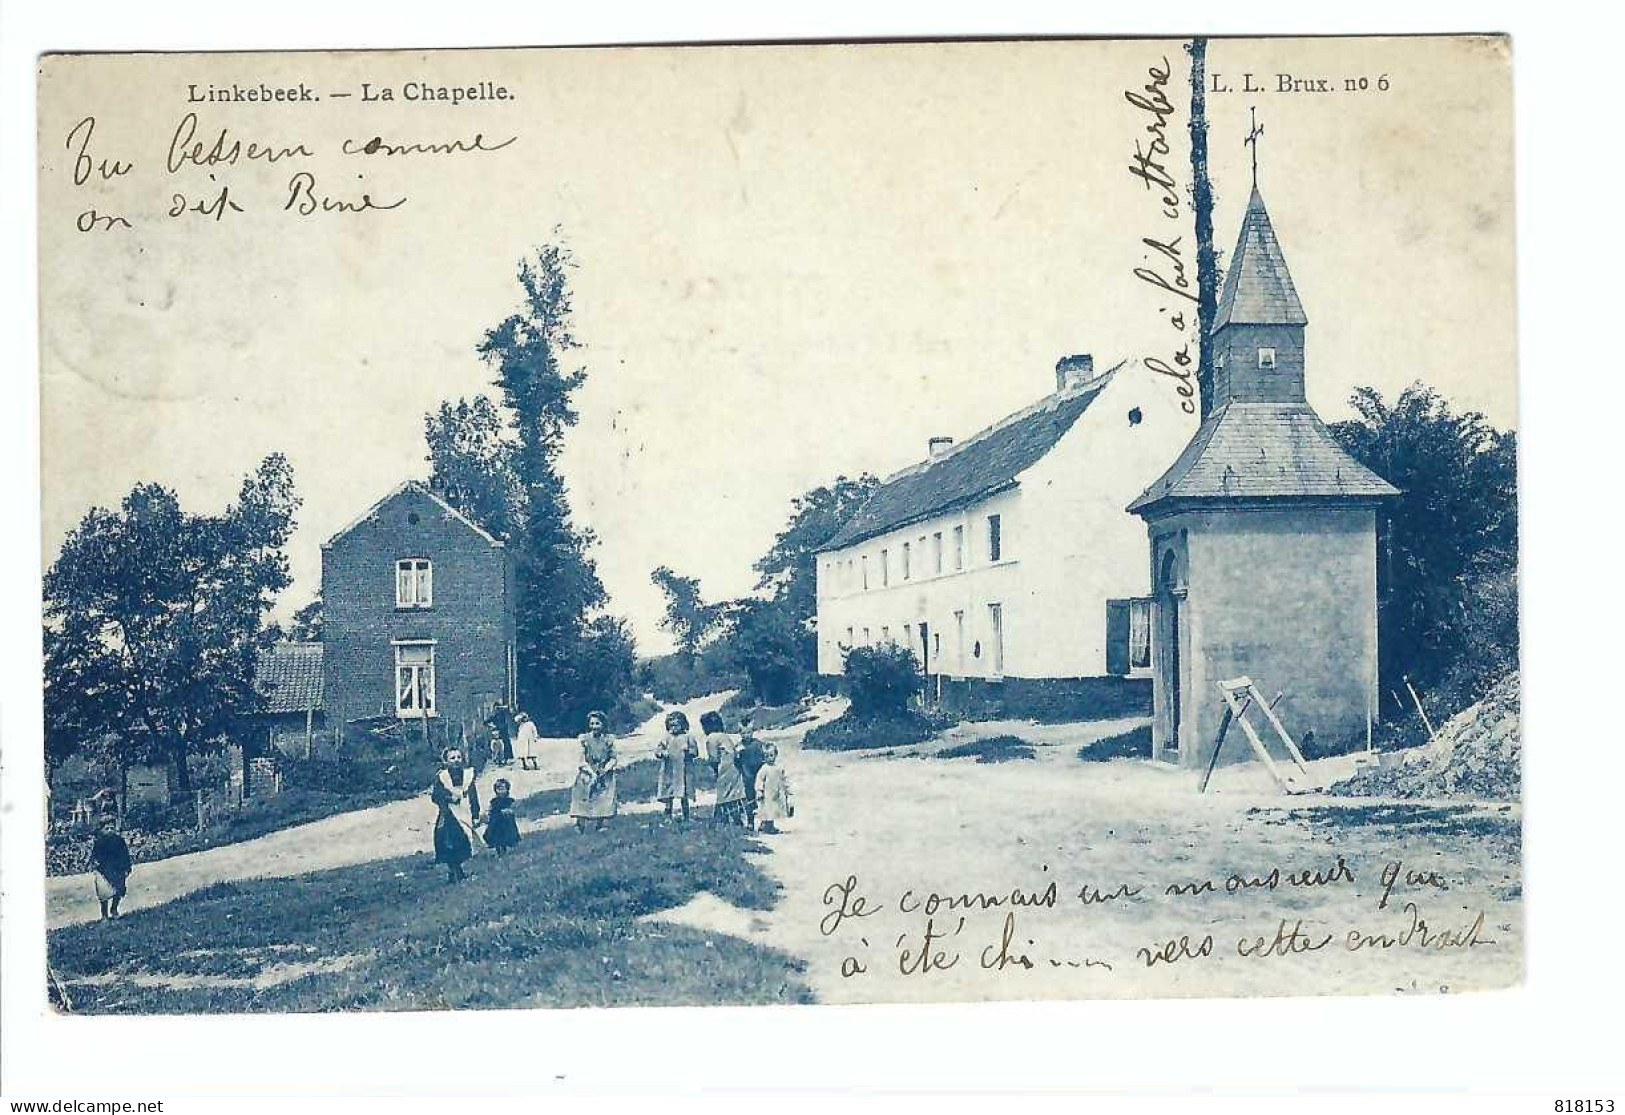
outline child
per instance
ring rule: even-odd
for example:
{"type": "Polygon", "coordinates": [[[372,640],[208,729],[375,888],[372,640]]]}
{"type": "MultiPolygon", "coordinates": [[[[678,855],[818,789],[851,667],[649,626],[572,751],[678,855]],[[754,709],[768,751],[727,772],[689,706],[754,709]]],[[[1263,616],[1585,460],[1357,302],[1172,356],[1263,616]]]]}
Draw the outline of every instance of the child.
{"type": "Polygon", "coordinates": [[[577,834],[586,833],[589,821],[595,831],[602,831],[607,819],[617,813],[617,761],[613,736],[608,733],[606,714],[596,710],[589,713],[587,720],[588,731],[580,737],[581,761],[572,790],[570,813],[575,822],[577,834]]]}
{"type": "Polygon", "coordinates": [[[745,822],[745,800],[747,795],[744,780],[735,761],[738,745],[725,731],[723,719],[717,711],[709,711],[701,717],[701,728],[705,735],[707,760],[715,772],[715,796],[712,820],[717,823],[742,827],[745,822]]]}
{"type": "Polygon", "coordinates": [[[758,772],[763,762],[764,752],[763,744],[754,734],[753,719],[747,714],[741,721],[740,740],[735,756],[735,764],[740,773],[746,791],[743,805],[745,817],[745,826],[748,831],[755,831],[757,812],[756,784],[758,772]]]}
{"type": "Polygon", "coordinates": [[[689,722],[685,714],[673,711],[665,720],[666,735],[657,746],[655,756],[660,765],[656,797],[664,803],[666,818],[673,818],[675,809],[680,802],[682,821],[689,820],[691,803],[695,795],[694,760],[699,756],[699,746],[689,731],[689,722]]]}
{"type": "Polygon", "coordinates": [[[466,878],[463,865],[473,854],[473,825],[479,825],[481,814],[475,772],[460,749],[454,747],[445,749],[442,756],[444,766],[430,787],[431,800],[438,810],[433,833],[435,861],[447,865],[449,882],[454,883],[466,878]],[[465,825],[456,815],[455,808],[467,802],[471,824],[465,825]]]}
{"type": "Polygon", "coordinates": [[[514,812],[510,781],[505,778],[499,778],[493,784],[493,796],[488,805],[487,820],[484,832],[485,843],[496,850],[498,857],[502,856],[519,842],[520,837],[514,812]]]}
{"type": "Polygon", "coordinates": [[[522,769],[535,771],[539,769],[539,756],[537,752],[539,741],[539,731],[527,713],[521,712],[515,717],[517,726],[514,750],[522,769]]]}
{"type": "Polygon", "coordinates": [[[775,822],[795,816],[788,779],[782,767],[778,765],[778,750],[775,744],[767,743],[763,745],[763,763],[756,776],[757,815],[759,824],[758,831],[764,834],[776,834],[780,832],[775,822]]]}
{"type": "Polygon", "coordinates": [[[90,855],[95,892],[99,902],[101,919],[115,919],[120,916],[119,905],[127,890],[127,880],[132,870],[132,859],[128,844],[114,827],[114,817],[104,813],[99,817],[90,855]]]}

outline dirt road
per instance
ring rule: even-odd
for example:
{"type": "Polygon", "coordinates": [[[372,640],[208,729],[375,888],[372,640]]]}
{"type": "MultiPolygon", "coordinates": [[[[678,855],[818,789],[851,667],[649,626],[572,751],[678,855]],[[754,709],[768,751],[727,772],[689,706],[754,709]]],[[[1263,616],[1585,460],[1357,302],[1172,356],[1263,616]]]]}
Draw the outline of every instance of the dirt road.
{"type": "MultiPolygon", "coordinates": [[[[246,878],[285,877],[400,856],[431,848],[435,811],[427,800],[427,785],[423,796],[332,816],[251,840],[136,865],[128,895],[122,907],[127,912],[165,903],[217,882],[246,878]]],[[[499,775],[509,779],[515,799],[571,784],[580,759],[575,739],[544,739],[540,771],[522,771],[513,766],[483,773],[478,783],[482,794],[489,794],[489,783],[499,775]]],[[[47,924],[50,929],[91,920],[99,916],[89,873],[47,878],[47,924]]],[[[665,710],[617,743],[623,764],[650,756],[661,734],[665,710]]],[[[731,693],[719,693],[680,706],[696,725],[700,714],[720,706],[731,693]]],[[[522,825],[526,831],[552,823],[566,823],[562,816],[522,825]]]]}
{"type": "MultiPolygon", "coordinates": [[[[1012,730],[1037,746],[1035,759],[989,764],[931,757],[942,742],[892,755],[804,751],[797,745],[804,728],[776,734],[796,793],[796,816],[784,834],[762,838],[773,850],[764,863],[785,889],[783,901],[765,916],[732,909],[708,896],[665,916],[772,945],[808,961],[807,978],[822,1002],[923,1001],[1035,998],[1426,992],[1504,986],[1519,979],[1522,948],[1517,806],[1390,803],[1280,793],[1257,765],[1221,768],[1208,794],[1197,794],[1195,773],[1136,760],[1081,762],[1078,747],[1125,728],[1118,722],[1087,725],[976,725],[958,730],[945,744],[1012,730]],[[1453,944],[1448,932],[1465,939],[1480,912],[1485,915],[1472,945],[1453,944]],[[1386,865],[1402,863],[1392,888],[1382,885],[1386,865]],[[1170,885],[1196,893],[1168,895],[1170,885]],[[1042,903],[1053,882],[1053,906],[1042,903]]],[[[1316,784],[1332,781],[1353,764],[1344,758],[1310,765],[1316,784]]]]}

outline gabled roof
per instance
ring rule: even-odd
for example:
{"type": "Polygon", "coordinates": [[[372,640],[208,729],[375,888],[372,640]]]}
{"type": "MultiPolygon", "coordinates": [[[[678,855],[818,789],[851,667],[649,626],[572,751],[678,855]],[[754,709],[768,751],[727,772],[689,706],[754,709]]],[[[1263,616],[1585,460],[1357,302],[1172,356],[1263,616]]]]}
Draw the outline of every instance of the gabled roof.
{"type": "Polygon", "coordinates": [[[1314,410],[1305,402],[1275,403],[1232,402],[1209,415],[1175,463],[1127,508],[1139,514],[1166,500],[1244,498],[1337,497],[1373,499],[1397,495],[1398,490],[1349,456],[1338,444],[1314,410]]]}
{"type": "Polygon", "coordinates": [[[1226,272],[1213,328],[1218,329],[1231,324],[1273,324],[1306,325],[1307,321],[1262,198],[1255,184],[1252,190],[1235,249],[1226,272]]]}
{"type": "Polygon", "coordinates": [[[457,509],[420,481],[409,479],[398,485],[323,543],[323,548],[328,547],[341,538],[372,518],[383,506],[407,491],[412,491],[427,498],[439,507],[447,517],[462,523],[493,547],[504,547],[504,542],[492,535],[471,518],[457,509]]]}
{"type": "Polygon", "coordinates": [[[821,548],[821,552],[842,549],[869,538],[974,502],[1015,485],[1020,474],[1035,464],[1059,442],[1112,378],[1115,367],[1085,384],[1056,393],[948,450],[944,455],[923,461],[886,479],[844,527],[821,548]]]}
{"type": "Polygon", "coordinates": [[[260,711],[271,714],[320,711],[324,708],[323,673],[323,645],[318,642],[276,644],[260,653],[256,661],[254,684],[264,703],[260,711]]]}

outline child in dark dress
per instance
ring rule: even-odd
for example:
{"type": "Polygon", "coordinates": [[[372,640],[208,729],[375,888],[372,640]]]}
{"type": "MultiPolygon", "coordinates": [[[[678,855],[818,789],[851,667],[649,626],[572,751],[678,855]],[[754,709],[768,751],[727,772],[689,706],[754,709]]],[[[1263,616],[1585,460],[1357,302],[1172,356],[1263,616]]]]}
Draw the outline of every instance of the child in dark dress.
{"type": "Polygon", "coordinates": [[[126,893],[128,878],[132,870],[132,860],[128,842],[113,828],[113,819],[105,814],[98,820],[98,830],[93,840],[90,857],[94,877],[94,886],[103,919],[118,919],[120,902],[126,893]]]}
{"type": "Polygon", "coordinates": [[[484,832],[485,842],[501,856],[518,843],[520,838],[516,820],[513,811],[514,802],[511,796],[511,786],[508,779],[496,779],[493,785],[493,795],[488,805],[487,821],[484,832]]]}

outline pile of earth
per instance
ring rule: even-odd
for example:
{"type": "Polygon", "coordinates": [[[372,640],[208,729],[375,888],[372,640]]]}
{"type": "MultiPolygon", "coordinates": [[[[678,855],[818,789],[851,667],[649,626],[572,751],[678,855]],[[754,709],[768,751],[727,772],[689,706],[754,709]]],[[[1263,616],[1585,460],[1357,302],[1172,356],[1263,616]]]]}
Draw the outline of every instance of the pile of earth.
{"type": "Polygon", "coordinates": [[[1326,789],[1333,795],[1408,798],[1465,798],[1477,800],[1517,800],[1521,793],[1521,759],[1520,676],[1515,672],[1495,684],[1484,698],[1446,721],[1430,744],[1395,754],[1396,761],[1389,765],[1371,766],[1326,789]]]}

